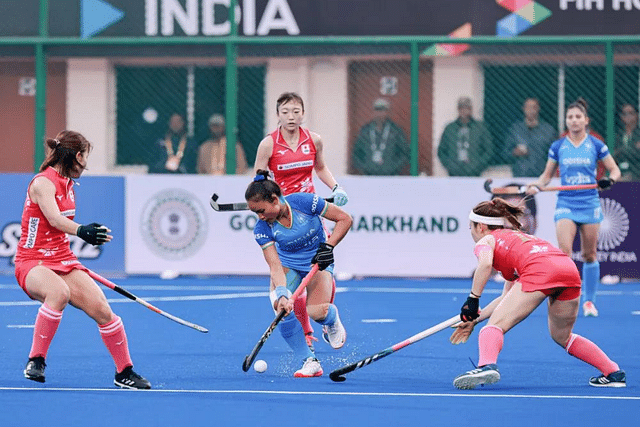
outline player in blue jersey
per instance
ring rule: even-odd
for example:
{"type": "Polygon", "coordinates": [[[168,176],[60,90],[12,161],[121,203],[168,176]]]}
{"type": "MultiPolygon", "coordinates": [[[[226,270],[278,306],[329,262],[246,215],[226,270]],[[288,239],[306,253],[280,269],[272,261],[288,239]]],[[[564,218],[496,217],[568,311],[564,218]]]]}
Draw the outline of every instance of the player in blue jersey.
{"type": "Polygon", "coordinates": [[[332,303],[333,283],[332,275],[334,262],[333,249],[346,235],[352,224],[352,217],[340,208],[316,195],[308,193],[296,193],[285,196],[276,182],[270,179],[268,170],[258,170],[257,174],[246,190],[245,197],[249,207],[259,218],[254,228],[254,237],[263,250],[264,256],[270,270],[270,298],[273,309],[277,312],[285,309],[288,314],[279,324],[281,334],[298,359],[304,361],[302,368],[294,373],[294,377],[315,377],[323,375],[322,368],[314,353],[307,344],[302,326],[296,316],[289,314],[293,309],[293,302],[289,298],[310,270],[312,264],[318,264],[319,270],[307,285],[307,310],[309,317],[323,326],[323,338],[335,349],[342,348],[346,339],[346,331],[341,322],[336,306],[332,303]],[[335,223],[335,227],[327,239],[321,216],[335,223]]]}
{"type": "MultiPolygon", "coordinates": [[[[622,176],[620,170],[605,144],[587,132],[589,121],[585,103],[581,98],[568,106],[565,117],[568,134],[551,145],[545,169],[537,181],[529,184],[528,194],[533,194],[549,183],[558,167],[562,185],[597,184],[600,191],[609,188],[622,176]],[[596,180],[597,163],[601,161],[609,176],[596,180]]],[[[598,190],[559,191],[554,218],[559,248],[570,256],[576,233],[580,231],[582,258],[583,256],[582,283],[583,311],[585,316],[597,316],[598,312],[595,306],[595,295],[600,279],[600,267],[597,258],[597,243],[599,227],[603,217],[598,190]]]]}

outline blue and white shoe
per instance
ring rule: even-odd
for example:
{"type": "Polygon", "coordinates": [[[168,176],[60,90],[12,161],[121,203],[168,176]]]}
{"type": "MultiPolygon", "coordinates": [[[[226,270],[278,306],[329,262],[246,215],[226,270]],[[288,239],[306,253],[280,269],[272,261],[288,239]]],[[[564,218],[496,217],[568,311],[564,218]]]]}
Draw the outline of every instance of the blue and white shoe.
{"type": "Polygon", "coordinates": [[[602,375],[595,377],[590,378],[589,385],[596,387],[615,387],[617,388],[626,387],[626,373],[622,370],[618,370],[606,376],[602,375]]]}
{"type": "Polygon", "coordinates": [[[453,382],[454,386],[459,389],[474,389],[477,385],[492,384],[496,383],[501,379],[497,364],[488,364],[466,372],[456,377],[453,382]]]}

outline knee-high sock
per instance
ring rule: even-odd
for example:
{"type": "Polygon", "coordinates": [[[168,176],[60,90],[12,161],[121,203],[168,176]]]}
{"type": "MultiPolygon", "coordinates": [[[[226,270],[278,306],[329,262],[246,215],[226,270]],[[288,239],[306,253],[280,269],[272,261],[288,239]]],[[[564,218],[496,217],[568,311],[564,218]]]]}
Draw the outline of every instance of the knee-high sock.
{"type": "Polygon", "coordinates": [[[314,331],[311,325],[309,317],[307,312],[306,301],[307,295],[306,290],[294,301],[294,311],[296,316],[300,322],[303,328],[305,334],[312,334],[314,331]]]}
{"type": "Polygon", "coordinates": [[[504,333],[501,328],[493,325],[487,325],[480,330],[479,337],[479,357],[478,366],[483,366],[489,364],[493,364],[497,363],[497,359],[500,352],[502,350],[504,338],[504,333]]]}
{"type": "Polygon", "coordinates": [[[29,358],[40,356],[46,358],[49,347],[60,323],[63,313],[51,308],[44,302],[39,309],[35,322],[32,345],[29,355],[29,358]]]}
{"type": "Polygon", "coordinates": [[[297,318],[293,315],[289,314],[280,322],[279,327],[281,334],[284,339],[294,352],[296,358],[300,360],[305,360],[309,357],[315,357],[314,353],[308,347],[305,339],[303,330],[301,325],[297,318]]]}
{"type": "Polygon", "coordinates": [[[333,325],[338,317],[338,312],[337,307],[333,304],[329,304],[328,311],[327,309],[327,314],[324,319],[318,321],[318,323],[322,324],[323,325],[329,325],[329,326],[333,325]]]}
{"type": "Polygon", "coordinates": [[[115,315],[114,319],[106,324],[99,326],[100,333],[103,341],[111,355],[115,363],[117,372],[121,372],[127,367],[133,365],[129,352],[127,337],[125,331],[121,318],[115,315]]]}
{"type": "Polygon", "coordinates": [[[598,261],[588,263],[583,263],[582,270],[583,301],[590,301],[595,302],[596,294],[600,280],[600,266],[598,261]]]}
{"type": "Polygon", "coordinates": [[[571,355],[595,367],[605,375],[608,375],[613,372],[619,370],[619,366],[608,357],[596,344],[581,336],[576,334],[571,334],[569,341],[566,347],[566,351],[571,355]]]}

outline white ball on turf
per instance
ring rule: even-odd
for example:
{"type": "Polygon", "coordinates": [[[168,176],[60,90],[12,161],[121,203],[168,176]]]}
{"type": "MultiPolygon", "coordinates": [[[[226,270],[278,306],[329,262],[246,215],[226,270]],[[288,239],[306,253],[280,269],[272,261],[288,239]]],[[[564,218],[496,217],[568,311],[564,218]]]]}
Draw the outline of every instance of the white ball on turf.
{"type": "Polygon", "coordinates": [[[259,373],[264,373],[267,369],[267,363],[263,360],[257,360],[254,364],[254,370],[259,373]]]}

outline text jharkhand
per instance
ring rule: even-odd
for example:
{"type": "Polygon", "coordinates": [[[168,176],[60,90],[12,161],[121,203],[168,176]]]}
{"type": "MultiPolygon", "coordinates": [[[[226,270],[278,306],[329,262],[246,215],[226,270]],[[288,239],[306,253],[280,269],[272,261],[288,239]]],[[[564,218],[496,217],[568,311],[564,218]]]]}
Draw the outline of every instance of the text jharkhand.
{"type": "Polygon", "coordinates": [[[377,232],[406,232],[447,233],[455,233],[459,228],[459,222],[456,217],[446,216],[442,216],[438,217],[434,216],[427,217],[423,216],[377,216],[361,216],[354,220],[352,227],[352,231],[377,232]]]}

